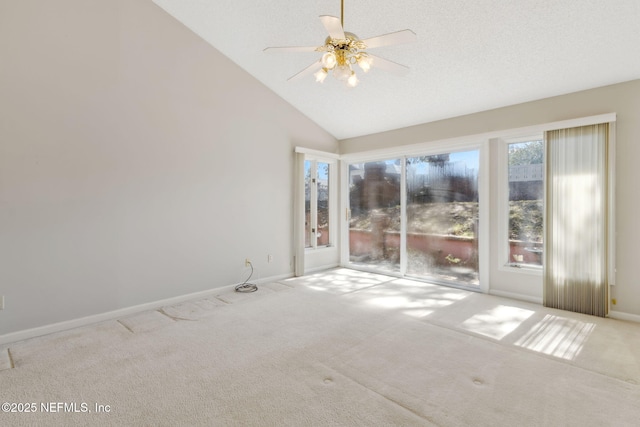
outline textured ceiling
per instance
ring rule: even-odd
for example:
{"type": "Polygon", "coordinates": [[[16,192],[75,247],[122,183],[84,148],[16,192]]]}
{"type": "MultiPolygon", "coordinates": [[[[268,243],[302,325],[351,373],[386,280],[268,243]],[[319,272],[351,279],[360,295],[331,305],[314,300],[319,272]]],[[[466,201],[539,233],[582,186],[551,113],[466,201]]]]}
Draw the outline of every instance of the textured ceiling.
{"type": "Polygon", "coordinates": [[[321,84],[315,83],[313,75],[289,83],[287,79],[318,59],[320,54],[314,52],[265,54],[262,49],[271,46],[307,46],[322,45],[327,35],[318,17],[322,15],[340,16],[340,0],[270,1],[246,0],[153,0],[157,4],[339,140],[408,126],[640,78],[640,0],[368,0],[344,0],[344,30],[357,34],[361,39],[408,28],[417,34],[417,43],[379,48],[370,52],[412,68],[406,76],[399,76],[374,68],[366,75],[357,69],[361,83],[355,88],[348,88],[330,76],[321,84]]]}

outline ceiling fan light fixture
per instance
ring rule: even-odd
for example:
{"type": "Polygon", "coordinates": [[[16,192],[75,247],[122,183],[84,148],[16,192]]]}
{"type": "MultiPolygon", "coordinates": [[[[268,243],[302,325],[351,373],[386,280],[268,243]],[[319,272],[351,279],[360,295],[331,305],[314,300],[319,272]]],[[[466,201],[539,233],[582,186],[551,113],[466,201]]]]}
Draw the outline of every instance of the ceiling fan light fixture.
{"type": "Polygon", "coordinates": [[[322,24],[329,34],[321,46],[306,46],[272,47],[265,48],[264,52],[315,52],[322,53],[321,58],[288,79],[289,81],[313,74],[317,83],[323,83],[330,72],[338,80],[344,82],[346,86],[354,87],[359,84],[359,80],[354,69],[356,63],[365,74],[372,66],[379,67],[399,74],[408,72],[408,67],[368,53],[368,49],[415,41],[417,35],[412,31],[407,29],[360,40],[356,34],[344,30],[344,0],[341,0],[341,9],[340,18],[323,14],[319,17],[322,24]]]}

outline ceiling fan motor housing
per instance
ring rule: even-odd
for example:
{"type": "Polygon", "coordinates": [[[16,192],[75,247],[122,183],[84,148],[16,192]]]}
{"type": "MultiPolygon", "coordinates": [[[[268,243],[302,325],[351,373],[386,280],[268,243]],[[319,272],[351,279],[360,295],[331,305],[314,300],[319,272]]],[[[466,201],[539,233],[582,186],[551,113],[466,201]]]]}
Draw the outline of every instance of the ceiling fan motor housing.
{"type": "MultiPolygon", "coordinates": [[[[368,63],[365,59],[368,55],[362,50],[366,49],[366,44],[359,39],[355,34],[348,32],[344,32],[346,38],[342,39],[335,39],[330,36],[325,39],[325,44],[317,50],[328,52],[323,55],[322,64],[325,69],[330,70],[336,67],[346,67],[352,64],[359,64],[368,63]]],[[[366,64],[363,70],[368,71],[366,64]]],[[[350,76],[345,73],[346,77],[350,76]]]]}

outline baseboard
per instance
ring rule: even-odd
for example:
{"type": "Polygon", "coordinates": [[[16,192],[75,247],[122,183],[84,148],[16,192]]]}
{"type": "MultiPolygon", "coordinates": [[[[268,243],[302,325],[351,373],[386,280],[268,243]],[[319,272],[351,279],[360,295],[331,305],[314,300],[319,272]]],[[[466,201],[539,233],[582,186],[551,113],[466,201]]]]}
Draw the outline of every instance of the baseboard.
{"type": "MultiPolygon", "coordinates": [[[[64,331],[101,322],[111,320],[117,319],[150,310],[154,310],[165,306],[172,305],[191,300],[205,298],[236,286],[238,284],[233,284],[206,290],[192,293],[124,308],[98,314],[42,326],[10,333],[4,335],[0,335],[0,345],[3,345],[41,336],[64,331]]],[[[286,274],[259,279],[251,280],[251,283],[258,284],[269,283],[293,277],[293,273],[286,274]]]]}
{"type": "Polygon", "coordinates": [[[640,323],[640,315],[631,314],[622,312],[614,311],[610,311],[609,313],[609,317],[614,319],[621,320],[629,321],[633,322],[640,323]]]}
{"type": "Polygon", "coordinates": [[[326,265],[312,268],[308,269],[305,269],[305,275],[322,271],[325,271],[331,269],[340,267],[339,266],[339,264],[328,264],[330,265],[326,265]]]}
{"type": "MultiPolygon", "coordinates": [[[[251,279],[250,282],[256,284],[261,284],[270,283],[291,278],[294,277],[294,273],[289,273],[285,274],[273,276],[270,276],[265,278],[259,279],[251,279]]],[[[226,288],[227,287],[225,287],[220,288],[216,288],[210,291],[211,292],[217,292],[218,290],[226,288]]],[[[233,284],[235,285],[229,285],[228,288],[233,287],[237,285],[238,284],[233,284]]]]}
{"type": "Polygon", "coordinates": [[[535,297],[521,294],[490,289],[488,294],[492,295],[511,299],[520,300],[541,305],[543,304],[542,298],[535,297]]]}

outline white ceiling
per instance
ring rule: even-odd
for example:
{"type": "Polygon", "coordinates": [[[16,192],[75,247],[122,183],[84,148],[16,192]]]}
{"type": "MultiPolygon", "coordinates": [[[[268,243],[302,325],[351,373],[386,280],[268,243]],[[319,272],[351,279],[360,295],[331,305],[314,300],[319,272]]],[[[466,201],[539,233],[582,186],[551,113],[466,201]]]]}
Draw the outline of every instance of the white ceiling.
{"type": "Polygon", "coordinates": [[[357,34],[361,39],[408,28],[417,34],[417,43],[379,48],[370,52],[412,68],[407,76],[399,76],[374,68],[366,75],[357,69],[360,80],[359,87],[351,89],[329,76],[323,84],[315,83],[313,75],[290,83],[287,79],[320,58],[320,53],[264,54],[263,49],[270,46],[322,45],[327,35],[318,15],[340,16],[340,0],[264,0],[153,0],[160,6],[268,87],[338,139],[344,139],[413,125],[640,78],[640,0],[344,0],[344,30],[357,34]]]}

